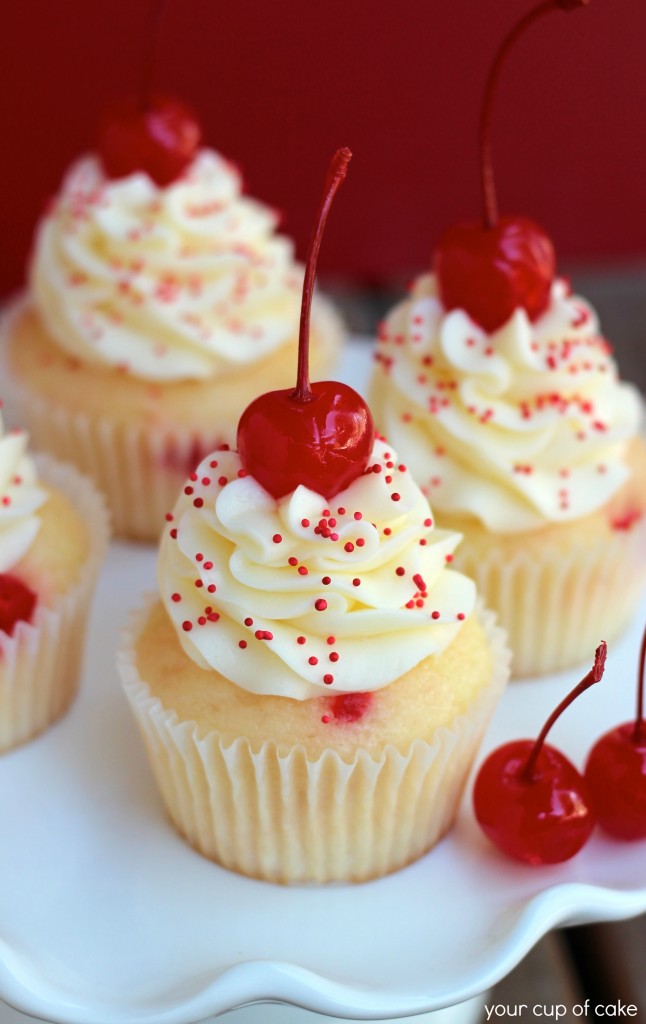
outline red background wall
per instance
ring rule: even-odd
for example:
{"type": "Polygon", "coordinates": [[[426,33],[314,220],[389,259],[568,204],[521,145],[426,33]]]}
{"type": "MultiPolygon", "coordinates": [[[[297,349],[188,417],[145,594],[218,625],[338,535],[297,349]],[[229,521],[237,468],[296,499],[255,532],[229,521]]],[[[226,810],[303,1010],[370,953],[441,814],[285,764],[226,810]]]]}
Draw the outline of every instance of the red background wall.
{"type": "MultiPolygon", "coordinates": [[[[437,232],[450,221],[479,213],[476,143],[477,112],[488,64],[498,43],[515,18],[532,4],[526,0],[173,0],[165,17],[160,54],[160,83],[194,105],[201,114],[207,141],[242,165],[251,192],[285,210],[285,224],[303,253],[328,158],[339,145],[349,145],[356,156],[330,221],[320,266],[360,283],[377,283],[426,266],[437,232]]],[[[646,68],[644,62],[645,0],[594,0],[587,10],[547,17],[520,44],[504,74],[495,117],[494,145],[501,210],[531,214],[553,235],[562,256],[578,259],[632,258],[646,255],[646,68]]],[[[33,225],[70,159],[92,145],[97,119],[107,102],[135,89],[152,0],[6,0],[1,31],[2,185],[0,192],[0,291],[20,283],[33,225]]]]}

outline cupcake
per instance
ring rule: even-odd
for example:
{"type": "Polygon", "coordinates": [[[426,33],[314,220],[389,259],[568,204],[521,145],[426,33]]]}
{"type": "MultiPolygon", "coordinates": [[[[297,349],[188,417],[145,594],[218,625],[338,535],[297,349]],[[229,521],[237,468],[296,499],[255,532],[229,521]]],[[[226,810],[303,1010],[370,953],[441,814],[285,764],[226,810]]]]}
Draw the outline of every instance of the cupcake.
{"type": "Polygon", "coordinates": [[[42,732],[68,710],[77,690],[83,652],[86,622],[96,579],[105,554],[108,537],[108,521],[104,503],[92,485],[73,468],[43,456],[36,464],[26,453],[27,435],[19,431],[4,432],[0,421],[0,682],[0,754],[8,751],[42,732]]]}
{"type": "Polygon", "coordinates": [[[476,581],[480,593],[510,634],[514,676],[526,676],[554,671],[584,660],[601,633],[612,640],[629,620],[646,578],[646,447],[639,435],[642,402],[636,389],[618,379],[616,366],[592,309],[560,280],[554,282],[545,314],[532,323],[523,309],[517,309],[508,322],[491,334],[482,329],[462,310],[445,310],[433,275],[419,277],[409,298],[394,309],[382,327],[370,400],[378,426],[392,439],[428,496],[441,525],[464,534],[455,564],[476,581]]]}
{"type": "Polygon", "coordinates": [[[489,152],[488,125],[493,89],[511,41],[541,14],[564,5],[557,2],[529,12],[503,44],[487,85],[481,130],[485,220],[457,225],[444,232],[435,251],[434,273],[416,279],[410,296],[392,311],[381,326],[370,395],[376,423],[396,447],[427,494],[441,526],[464,534],[455,564],[474,579],[487,606],[495,610],[510,636],[515,676],[528,676],[562,669],[586,658],[601,634],[612,640],[628,622],[646,578],[646,449],[639,435],[642,405],[637,389],[619,381],[617,368],[593,310],[556,275],[553,245],[540,227],[525,217],[498,216],[489,152]]]}
{"type": "MultiPolygon", "coordinates": [[[[137,614],[119,652],[121,675],[172,824],[195,849],[229,869],[273,882],[361,881],[394,871],[430,850],[452,824],[476,748],[508,675],[504,640],[489,614],[477,608],[474,582],[449,567],[459,536],[434,529],[429,503],[391,447],[382,439],[373,440],[372,420],[363,400],[347,386],[330,382],[310,385],[300,359],[297,389],[261,395],[244,413],[237,432],[240,451],[220,450],[205,458],[184,486],[161,538],[158,575],[160,595],[137,614]]],[[[345,171],[349,153],[340,150],[326,187],[327,205],[345,171]]]]}
{"type": "Polygon", "coordinates": [[[471,580],[447,567],[459,537],[433,528],[428,502],[385,442],[376,441],[366,472],[331,501],[302,486],[278,501],[245,472],[238,452],[220,451],[205,459],[183,491],[162,537],[159,560],[159,594],[135,618],[121,650],[119,668],[170,818],[179,833],[198,851],[229,869],[274,882],[362,881],[396,870],[430,850],[452,824],[475,751],[506,679],[505,647],[491,615],[475,610],[475,588],[471,580]]]}
{"type": "MultiPolygon", "coordinates": [[[[27,293],[7,321],[6,358],[14,386],[13,407],[17,421],[27,423],[34,445],[73,462],[93,477],[108,497],[118,535],[140,539],[155,539],[182,480],[209,451],[223,443],[234,443],[238,415],[263,387],[284,387],[295,356],[302,267],[295,262],[292,242],[277,232],[277,215],[268,207],[242,194],[241,174],[217,152],[197,147],[198,127],[186,152],[168,166],[124,131],[130,125],[123,111],[108,121],[97,153],[82,158],[72,166],[36,233],[27,293]]],[[[321,371],[335,355],[342,334],[336,315],[325,301],[315,302],[313,358],[321,371]]]]}

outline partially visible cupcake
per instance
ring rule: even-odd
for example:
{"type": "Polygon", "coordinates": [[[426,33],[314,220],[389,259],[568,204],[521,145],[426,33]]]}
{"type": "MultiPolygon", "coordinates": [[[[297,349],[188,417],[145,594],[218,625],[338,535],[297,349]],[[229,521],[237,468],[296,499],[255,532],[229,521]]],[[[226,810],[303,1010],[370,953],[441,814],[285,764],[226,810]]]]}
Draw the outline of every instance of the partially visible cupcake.
{"type": "Polygon", "coordinates": [[[35,464],[26,453],[27,435],[19,431],[4,432],[0,420],[0,754],[23,743],[43,731],[67,710],[77,690],[83,653],[86,624],[94,587],[108,542],[108,520],[104,502],[90,482],[71,467],[44,457],[35,464]]]}
{"type": "Polygon", "coordinates": [[[434,530],[428,502],[387,443],[376,441],[366,471],[330,501],[303,486],[277,501],[246,472],[238,452],[220,451],[205,459],[185,486],[162,537],[159,561],[160,600],[152,600],[137,616],[119,657],[122,677],[171,820],[181,834],[202,854],[235,871],[272,881],[359,881],[388,873],[421,856],[441,838],[454,819],[469,767],[508,673],[505,643],[490,614],[477,609],[474,583],[446,566],[460,537],[434,530]]]}
{"type": "MultiPolygon", "coordinates": [[[[28,425],[35,446],[71,461],[93,477],[108,497],[118,535],[154,540],[185,475],[215,446],[234,442],[238,415],[262,388],[288,384],[297,344],[302,267],[294,260],[292,241],[277,233],[277,215],[268,207],[243,195],[237,168],[214,151],[202,148],[172,179],[161,184],[143,169],[109,175],[105,157],[90,155],[74,163],[37,231],[26,297],[7,322],[7,359],[14,386],[15,419],[28,425]]],[[[315,301],[313,360],[317,372],[323,372],[335,358],[343,332],[336,314],[323,299],[315,301]]]]}
{"type": "Polygon", "coordinates": [[[545,309],[532,319],[520,304],[502,324],[487,331],[462,308],[447,309],[433,274],[417,279],[410,296],[391,312],[381,327],[370,400],[378,427],[389,435],[429,497],[441,526],[464,533],[455,564],[475,580],[486,604],[495,610],[510,636],[514,675],[527,676],[561,669],[584,659],[601,632],[610,640],[626,625],[646,581],[646,447],[639,435],[643,404],[636,388],[620,381],[608,342],[601,336],[595,312],[559,278],[551,285],[545,309]]]}

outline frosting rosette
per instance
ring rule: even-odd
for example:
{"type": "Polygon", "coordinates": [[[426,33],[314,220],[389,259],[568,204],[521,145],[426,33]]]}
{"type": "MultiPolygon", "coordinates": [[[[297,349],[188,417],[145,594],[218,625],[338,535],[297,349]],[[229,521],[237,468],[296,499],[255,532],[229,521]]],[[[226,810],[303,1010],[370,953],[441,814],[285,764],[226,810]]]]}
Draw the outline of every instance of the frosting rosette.
{"type": "Polygon", "coordinates": [[[368,470],[331,501],[302,486],[280,500],[273,499],[242,467],[238,453],[220,450],[202,462],[179,498],[161,542],[158,571],[161,596],[186,652],[200,667],[213,669],[248,691],[304,700],[333,692],[369,691],[388,685],[426,657],[446,648],[475,606],[474,582],[446,567],[460,539],[459,534],[435,530],[428,501],[385,441],[377,440],[368,470]]]}
{"type": "Polygon", "coordinates": [[[87,155],[71,167],[58,194],[39,226],[31,268],[31,283],[34,300],[55,341],[73,356],[156,381],[205,378],[256,361],[296,336],[303,269],[294,262],[292,242],[276,232],[278,216],[268,207],[241,194],[241,178],[234,166],[212,150],[202,150],[179,180],[166,187],[157,186],[143,171],[115,181],[107,178],[97,157],[87,155]]]}
{"type": "Polygon", "coordinates": [[[370,400],[377,423],[399,449],[438,513],[473,516],[495,533],[520,532],[584,516],[603,506],[619,489],[630,473],[622,459],[629,441],[638,433],[642,403],[636,388],[620,381],[608,342],[601,336],[595,312],[560,279],[553,284],[548,310],[532,324],[521,308],[497,331],[488,335],[461,310],[444,310],[432,274],[417,279],[409,298],[395,307],[381,326],[370,400]]]}
{"type": "Polygon", "coordinates": [[[26,432],[15,430],[5,433],[0,416],[0,572],[8,572],[19,562],[29,549],[40,527],[40,518],[36,513],[46,500],[46,492],[37,486],[35,466],[26,452],[28,438],[26,432]]]}

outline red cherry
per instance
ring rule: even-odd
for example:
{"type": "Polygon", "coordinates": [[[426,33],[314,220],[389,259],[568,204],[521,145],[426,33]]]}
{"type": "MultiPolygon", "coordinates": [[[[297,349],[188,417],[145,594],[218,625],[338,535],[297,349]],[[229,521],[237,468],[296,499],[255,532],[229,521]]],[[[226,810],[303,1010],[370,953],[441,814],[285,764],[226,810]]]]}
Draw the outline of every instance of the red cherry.
{"type": "Polygon", "coordinates": [[[555,272],[555,255],[551,241],[540,227],[527,218],[503,216],[491,228],[476,222],[461,223],[449,228],[442,234],[434,255],[434,269],[438,279],[441,300],[447,310],[464,309],[472,319],[487,332],[493,332],[506,323],[517,307],[525,309],[532,321],[536,320],[548,306],[551,287],[555,272]]]}
{"type": "Polygon", "coordinates": [[[99,132],[98,149],[105,171],[109,177],[118,179],[139,171],[146,172],[155,183],[163,187],[177,180],[194,158],[201,140],[201,128],[192,109],[175,99],[155,94],[153,88],[163,15],[167,5],[166,0],[154,0],[151,10],[142,65],[140,88],[138,98],[123,101],[111,108],[104,117],[99,132]]]}
{"type": "Polygon", "coordinates": [[[576,687],[568,694],[549,717],[536,741],[526,740],[513,741],[493,751],[484,762],[477,775],[473,796],[475,815],[482,829],[498,848],[512,858],[534,865],[559,863],[572,857],[582,848],[594,828],[595,818],[591,796],[585,781],[571,762],[555,748],[544,744],[547,733],[561,713],[587,688],[600,680],[603,674],[607,649],[603,641],[596,650],[593,668],[576,687]]]}
{"type": "Polygon", "coordinates": [[[0,574],[0,629],[11,636],[18,621],[30,621],[36,604],[36,596],[32,590],[18,578],[9,574],[0,574]]]}
{"type": "Polygon", "coordinates": [[[160,186],[166,186],[176,180],[193,160],[200,142],[201,130],[195,116],[187,106],[171,98],[156,96],[144,107],[135,99],[120,102],[105,115],[100,131],[98,149],[106,174],[112,178],[120,178],[142,170],[160,186]]]}
{"type": "Polygon", "coordinates": [[[637,712],[635,721],[621,724],[605,734],[596,742],[589,755],[585,770],[586,781],[591,791],[599,824],[608,833],[616,838],[631,840],[646,838],[646,723],[643,712],[645,663],[646,659],[646,634],[645,630],[640,654],[637,693],[637,712]]]}
{"type": "Polygon", "coordinates": [[[521,19],[505,38],[493,62],[486,84],[480,120],[479,146],[484,217],[483,223],[461,223],[445,231],[441,237],[434,256],[434,270],[438,280],[440,297],[446,309],[461,308],[488,333],[503,326],[517,308],[524,308],[533,322],[547,309],[555,268],[555,257],[551,241],[540,227],[527,218],[507,216],[499,219],[493,174],[490,125],[494,94],[504,61],[521,34],[542,16],[555,10],[569,11],[586,5],[590,0],[545,0],[521,19]]]}
{"type": "Polygon", "coordinates": [[[312,398],[306,402],[297,400],[292,389],[271,392],[260,396],[249,405],[241,417],[238,429],[238,448],[245,468],[269,493],[278,498],[291,493],[301,484],[329,499],[347,487],[367,466],[373,446],[374,432],[369,410],[358,394],[349,386],[332,381],[311,384],[312,398]]]}
{"type": "Polygon", "coordinates": [[[263,394],[252,402],[243,413],[238,426],[237,445],[245,469],[275,498],[281,498],[301,484],[329,499],[344,489],[366,470],[371,454],[374,438],[373,420],[366,403],[352,388],[338,382],[326,381],[310,385],[308,365],[310,313],[316,264],[323,231],[333,197],[345,176],[351,152],[342,148],[333,157],[326,180],[322,199],[307,255],[300,324],[297,387],[263,394]]]}

